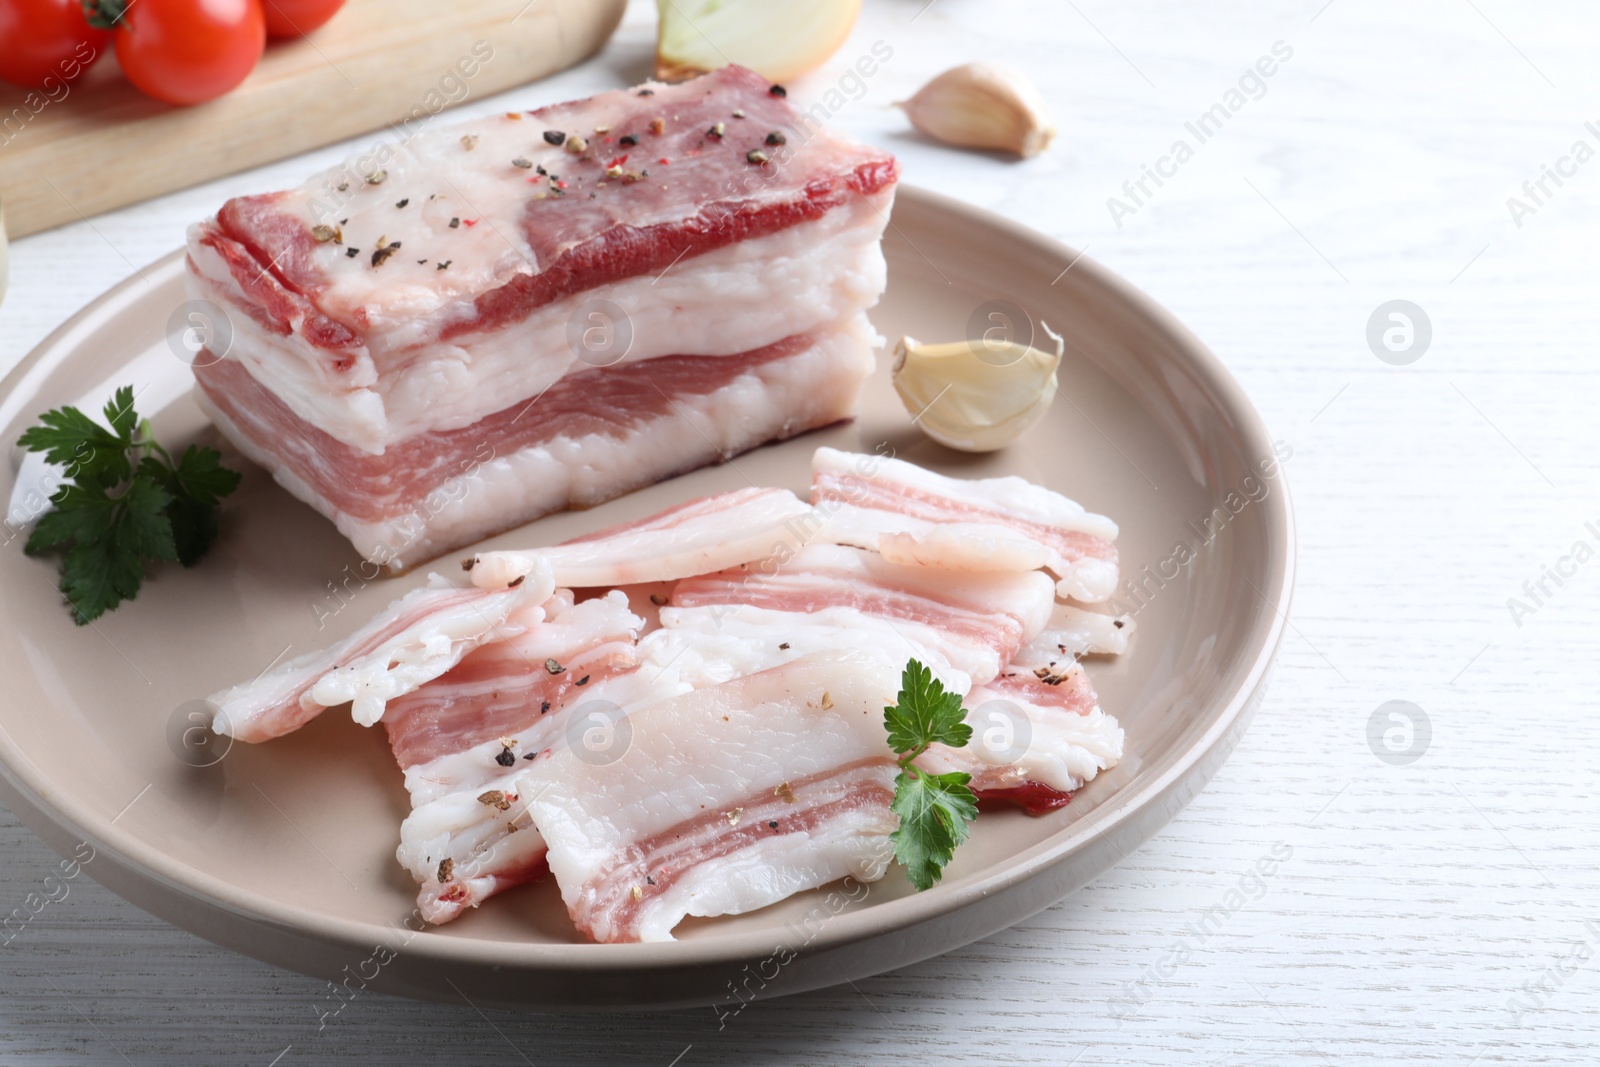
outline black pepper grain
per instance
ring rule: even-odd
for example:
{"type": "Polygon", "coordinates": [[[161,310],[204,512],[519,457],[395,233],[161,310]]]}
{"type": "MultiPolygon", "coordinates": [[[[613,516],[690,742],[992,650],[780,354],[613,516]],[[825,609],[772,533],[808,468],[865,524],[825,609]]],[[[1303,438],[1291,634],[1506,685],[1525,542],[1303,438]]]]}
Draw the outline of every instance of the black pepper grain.
{"type": "Polygon", "coordinates": [[[547,130],[543,134],[543,138],[546,143],[554,146],[558,146],[564,143],[566,139],[566,135],[563,131],[547,130]]]}

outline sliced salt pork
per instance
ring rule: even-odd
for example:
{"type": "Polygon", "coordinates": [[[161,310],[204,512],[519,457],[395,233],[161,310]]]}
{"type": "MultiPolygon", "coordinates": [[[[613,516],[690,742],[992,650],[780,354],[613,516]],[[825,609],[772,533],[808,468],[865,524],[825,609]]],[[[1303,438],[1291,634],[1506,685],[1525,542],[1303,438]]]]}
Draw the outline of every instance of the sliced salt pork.
{"type": "Polygon", "coordinates": [[[413,810],[403,823],[397,857],[419,883],[418,908],[427,922],[444,923],[495,894],[543,875],[545,844],[529,817],[524,778],[532,759],[566,741],[570,730],[579,740],[629,709],[676,693],[669,680],[638,674],[634,640],[643,623],[620,592],[576,603],[565,589],[544,604],[544,618],[510,638],[478,647],[447,673],[389,704],[384,721],[396,760],[404,770],[413,810]]]}
{"type": "Polygon", "coordinates": [[[548,563],[558,585],[573,587],[604,587],[670,581],[718,571],[744,563],[792,554],[810,540],[818,525],[809,506],[786,489],[751,487],[691,500],[641,520],[612,527],[545,549],[485,551],[464,562],[474,584],[486,588],[500,587],[530,571],[541,558],[548,563]]]}
{"type": "Polygon", "coordinates": [[[1036,815],[1065,805],[1074,791],[1121,760],[1125,734],[1114,718],[1103,711],[1083,667],[1070,662],[1058,668],[1041,668],[1033,672],[1009,671],[986,685],[974,687],[964,698],[965,720],[974,731],[967,745],[959,749],[936,743],[918,758],[918,766],[933,773],[961,771],[971,775],[970,786],[980,799],[1011,802],[1036,815]]]}
{"type": "Polygon", "coordinates": [[[823,446],[814,452],[812,502],[826,523],[818,537],[877,551],[890,561],[937,568],[988,572],[1042,568],[1055,575],[1059,595],[1092,604],[1114,594],[1118,579],[1115,522],[1059,494],[1017,476],[970,480],[944,476],[899,459],[844,452],[823,446]]]}
{"type": "Polygon", "coordinates": [[[897,767],[884,735],[883,708],[895,700],[899,670],[876,657],[834,653],[811,656],[785,666],[652,704],[627,716],[617,725],[628,740],[600,753],[570,744],[534,761],[524,780],[532,817],[549,847],[547,861],[578,930],[600,942],[665,941],[685,917],[741,914],[847,876],[870,882],[882,877],[894,852],[889,839],[899,820],[890,810],[897,767]]]}
{"type": "Polygon", "coordinates": [[[814,544],[785,559],[745,565],[678,582],[660,613],[663,628],[645,637],[647,659],[671,664],[696,685],[723,680],[827,649],[870,649],[893,663],[917,656],[953,691],[964,693],[974,684],[994,679],[1017,651],[1040,632],[1050,617],[1054,601],[1053,583],[1043,573],[1025,570],[994,574],[953,572],[893,563],[872,552],[838,545],[814,544]]]}
{"type": "Polygon", "coordinates": [[[210,696],[215,732],[249,742],[264,741],[294,731],[328,708],[351,701],[353,719],[368,727],[382,718],[386,703],[444,674],[477,646],[513,635],[542,618],[542,606],[554,591],[549,566],[542,563],[514,583],[488,589],[452,587],[434,574],[426,586],[403,596],[353,634],[330,648],[314,651],[268,669],[254,679],[210,696]]]}

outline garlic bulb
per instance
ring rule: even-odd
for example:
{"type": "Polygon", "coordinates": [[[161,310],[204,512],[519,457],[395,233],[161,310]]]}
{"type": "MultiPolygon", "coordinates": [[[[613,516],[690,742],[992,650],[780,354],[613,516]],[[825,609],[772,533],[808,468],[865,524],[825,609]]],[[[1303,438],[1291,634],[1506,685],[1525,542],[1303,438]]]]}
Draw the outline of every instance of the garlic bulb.
{"type": "Polygon", "coordinates": [[[656,77],[664,81],[678,81],[736,62],[777,83],[789,80],[820,66],[842,45],[860,13],[861,0],[679,0],[658,0],[659,20],[656,77]]]}
{"type": "Polygon", "coordinates": [[[1054,354],[1014,342],[966,341],[927,345],[904,336],[895,349],[891,380],[914,421],[929,437],[951,448],[971,452],[995,451],[1013,442],[1046,413],[1057,391],[1057,371],[1064,349],[1063,339],[1041,323],[1055,342],[1054,354]]]}
{"type": "Polygon", "coordinates": [[[908,100],[898,103],[916,129],[936,139],[957,146],[1005,150],[1023,157],[1032,157],[1048,147],[1056,134],[1039,93],[1024,77],[1009,68],[981,62],[956,67],[937,76],[908,100]]]}

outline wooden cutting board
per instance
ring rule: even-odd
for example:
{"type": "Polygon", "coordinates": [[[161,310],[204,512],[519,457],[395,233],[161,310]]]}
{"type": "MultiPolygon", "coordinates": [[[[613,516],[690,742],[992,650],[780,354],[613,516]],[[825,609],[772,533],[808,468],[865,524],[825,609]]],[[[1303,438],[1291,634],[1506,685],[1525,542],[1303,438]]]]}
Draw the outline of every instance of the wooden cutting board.
{"type": "Polygon", "coordinates": [[[11,236],[29,234],[370,131],[397,142],[451,105],[480,98],[564,69],[599,50],[620,20],[627,0],[350,0],[332,21],[305,40],[269,43],[264,59],[241,86],[217,100],[185,109],[166,105],[141,94],[123,78],[112,55],[105,56],[58,101],[0,83],[0,197],[11,236]]]}

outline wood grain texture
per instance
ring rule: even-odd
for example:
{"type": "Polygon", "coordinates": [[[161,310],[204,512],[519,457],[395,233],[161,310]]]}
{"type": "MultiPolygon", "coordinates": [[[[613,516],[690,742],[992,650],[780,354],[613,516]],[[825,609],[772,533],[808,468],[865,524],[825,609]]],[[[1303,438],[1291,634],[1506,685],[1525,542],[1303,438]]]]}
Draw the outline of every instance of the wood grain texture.
{"type": "MultiPolygon", "coordinates": [[[[713,1011],[628,1017],[530,1017],[361,997],[318,1030],[323,986],[230,954],[149,918],[83,878],[0,953],[0,1060],[22,1064],[399,1063],[861,1064],[895,1056],[950,1064],[1594,1064],[1600,1029],[1592,1006],[1600,985],[1597,772],[1600,730],[1594,707],[1600,559],[1583,565],[1517,626],[1506,605],[1600,520],[1600,435],[1595,428],[1600,159],[1584,164],[1517,227],[1505,202],[1585,136],[1600,78],[1590,54],[1600,14],[1582,3],[1428,0],[1406,6],[1349,0],[1231,4],[875,0],[831,68],[793,87],[803,104],[822,97],[873,40],[888,41],[895,55],[835,120],[901,155],[908,180],[985,205],[1079,246],[1153,294],[1218,351],[1295,454],[1286,466],[1299,520],[1301,569],[1291,635],[1258,720],[1211,788],[1124,866],[1029,922],[950,955],[850,986],[749,1007],[720,1030],[713,1011]],[[1051,153],[1022,165],[947,151],[916,139],[887,105],[953,63],[1003,54],[1039,82],[1062,131],[1051,153]],[[1105,206],[1280,39],[1294,56],[1119,229],[1105,206]],[[1434,326],[1431,348],[1410,367],[1380,363],[1364,337],[1371,312],[1397,297],[1422,305],[1434,326]],[[1416,702],[1432,721],[1432,743],[1414,764],[1389,765],[1368,746],[1369,717],[1392,698],[1416,702]],[[1258,889],[1247,874],[1280,841],[1293,852],[1258,889]],[[1245,903],[1192,933],[1242,883],[1245,903]]],[[[0,365],[8,365],[94,294],[178,244],[182,226],[228,195],[290,181],[338,156],[329,150],[18,242],[12,292],[0,312],[0,365]]],[[[592,63],[480,107],[527,106],[640,78],[651,69],[650,7],[636,3],[616,40],[592,63]]],[[[0,825],[0,914],[36,890],[58,859],[12,821],[0,825]]]]}
{"type": "Polygon", "coordinates": [[[0,197],[5,200],[12,237],[29,234],[387,126],[391,141],[401,142],[445,109],[468,99],[488,96],[565,68],[597,51],[617,25],[626,0],[475,0],[471,4],[441,5],[433,0],[350,0],[329,24],[306,39],[270,43],[261,63],[236,90],[203,106],[172,107],[141,94],[122,77],[113,56],[106,56],[75,84],[46,94],[0,84],[0,197]]]}

